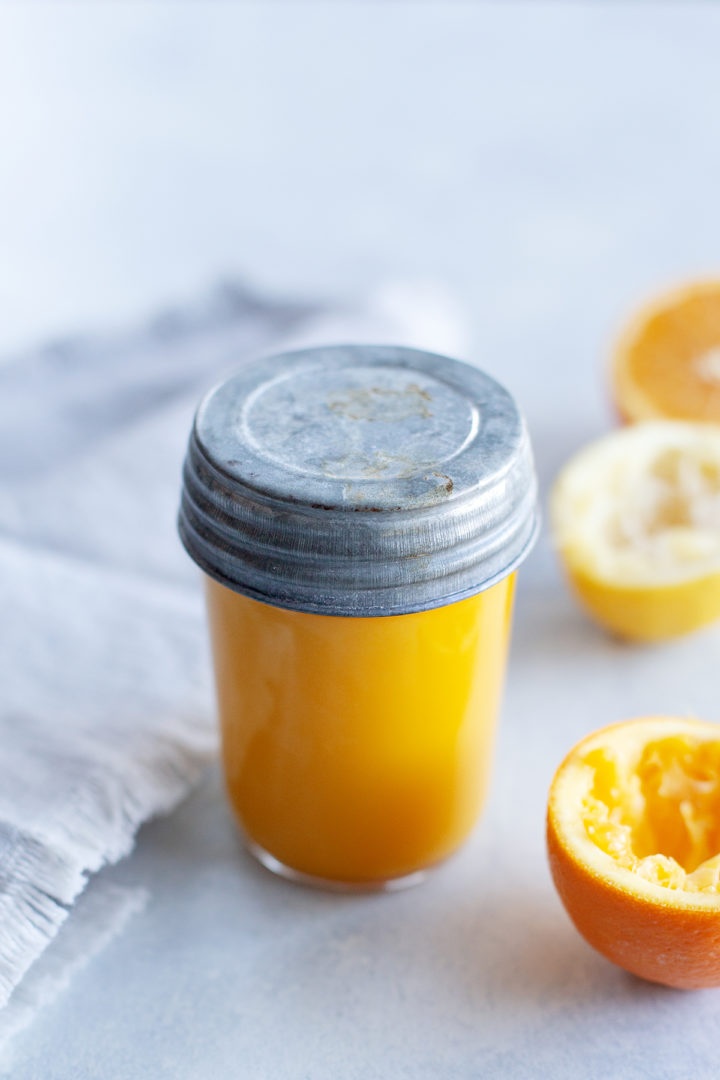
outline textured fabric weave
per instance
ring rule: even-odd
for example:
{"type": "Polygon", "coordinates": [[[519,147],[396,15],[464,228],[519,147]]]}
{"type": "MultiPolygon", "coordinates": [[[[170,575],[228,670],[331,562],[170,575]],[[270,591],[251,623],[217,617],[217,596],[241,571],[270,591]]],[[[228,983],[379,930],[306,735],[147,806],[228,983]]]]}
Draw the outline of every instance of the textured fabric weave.
{"type": "Polygon", "coordinates": [[[175,523],[181,464],[192,415],[200,394],[231,370],[261,354],[295,345],[344,341],[387,341],[455,351],[459,348],[453,312],[432,288],[394,287],[383,290],[361,310],[266,299],[238,286],[224,287],[198,308],[164,314],[136,333],[61,343],[0,365],[0,727],[0,1039],[28,1021],[34,1011],[103,941],[103,895],[107,896],[107,928],[119,928],[139,903],[99,884],[75,907],[90,875],[130,852],[138,826],[154,814],[168,812],[190,790],[216,751],[208,659],[196,570],[176,540],[175,523]],[[66,919],[58,944],[48,949],[66,919]]]}

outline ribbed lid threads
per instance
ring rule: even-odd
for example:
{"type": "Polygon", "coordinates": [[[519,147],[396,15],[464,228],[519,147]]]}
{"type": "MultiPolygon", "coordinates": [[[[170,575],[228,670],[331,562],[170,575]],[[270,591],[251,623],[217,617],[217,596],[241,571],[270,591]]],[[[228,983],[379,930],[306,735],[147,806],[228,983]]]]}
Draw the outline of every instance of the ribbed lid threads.
{"type": "Polygon", "coordinates": [[[537,530],[536,485],[529,440],[513,399],[500,385],[475,368],[432,354],[396,347],[341,346],[285,354],[245,368],[210,393],[198,409],[186,458],[178,529],[187,551],[204,571],[231,588],[268,603],[301,611],[350,616],[383,616],[422,610],[449,603],[489,587],[514,569],[529,551],[537,530]]]}

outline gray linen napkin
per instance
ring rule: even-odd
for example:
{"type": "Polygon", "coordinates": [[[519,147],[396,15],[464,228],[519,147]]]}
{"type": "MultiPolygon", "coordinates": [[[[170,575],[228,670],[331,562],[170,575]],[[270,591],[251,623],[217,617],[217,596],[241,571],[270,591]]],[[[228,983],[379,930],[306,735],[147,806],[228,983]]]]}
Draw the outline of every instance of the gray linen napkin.
{"type": "Polygon", "coordinates": [[[357,309],[263,297],[237,284],[223,287],[198,306],[164,314],[136,332],[63,342],[0,365],[0,710],[0,1044],[32,1016],[143,902],[137,891],[97,884],[76,904],[92,873],[130,852],[138,826],[154,814],[170,811],[199,778],[216,747],[198,576],[176,540],[175,521],[181,462],[194,407],[201,393],[230,370],[260,354],[291,346],[342,340],[402,342],[453,353],[462,352],[457,315],[440,290],[425,286],[387,286],[357,309]]]}

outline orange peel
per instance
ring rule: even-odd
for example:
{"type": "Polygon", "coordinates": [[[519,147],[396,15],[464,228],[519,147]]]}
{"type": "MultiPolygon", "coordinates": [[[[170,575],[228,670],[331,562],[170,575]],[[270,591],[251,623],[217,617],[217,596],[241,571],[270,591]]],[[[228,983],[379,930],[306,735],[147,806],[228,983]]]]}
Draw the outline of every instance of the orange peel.
{"type": "Polygon", "coordinates": [[[565,908],[582,936],[610,961],[643,978],[678,988],[720,986],[720,725],[684,718],[651,717],[625,721],[591,734],[573,748],[558,769],[550,790],[547,820],[547,844],[552,877],[565,908]]]}

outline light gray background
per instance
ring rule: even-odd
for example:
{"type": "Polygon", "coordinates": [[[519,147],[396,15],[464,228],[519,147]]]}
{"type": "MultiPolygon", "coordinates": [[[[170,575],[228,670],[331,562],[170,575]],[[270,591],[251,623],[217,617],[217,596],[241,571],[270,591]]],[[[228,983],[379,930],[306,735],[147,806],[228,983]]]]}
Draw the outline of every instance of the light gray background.
{"type": "MultiPolygon", "coordinates": [[[[238,271],[272,289],[349,294],[382,277],[423,276],[447,282],[470,314],[471,356],[516,391],[528,416],[544,481],[571,450],[612,422],[604,370],[609,344],[627,310],[658,288],[719,267],[720,11],[712,4],[269,4],[7,5],[0,10],[0,347],[5,352],[80,328],[124,323],[238,271]]],[[[256,1078],[321,1080],[524,1077],[703,1080],[716,1075],[720,1017],[718,992],[682,994],[635,981],[596,956],[571,928],[551,888],[543,850],[543,804],[553,769],[570,744],[591,728],[636,713],[682,711],[717,719],[718,631],[660,648],[623,648],[586,623],[564,591],[546,541],[527,566],[520,597],[493,791],[485,818],[468,848],[421,889],[392,897],[337,899],[274,882],[240,852],[213,777],[175,816],[145,828],[136,853],[108,876],[151,889],[151,904],[17,1043],[13,1080],[256,1078]]]]}

